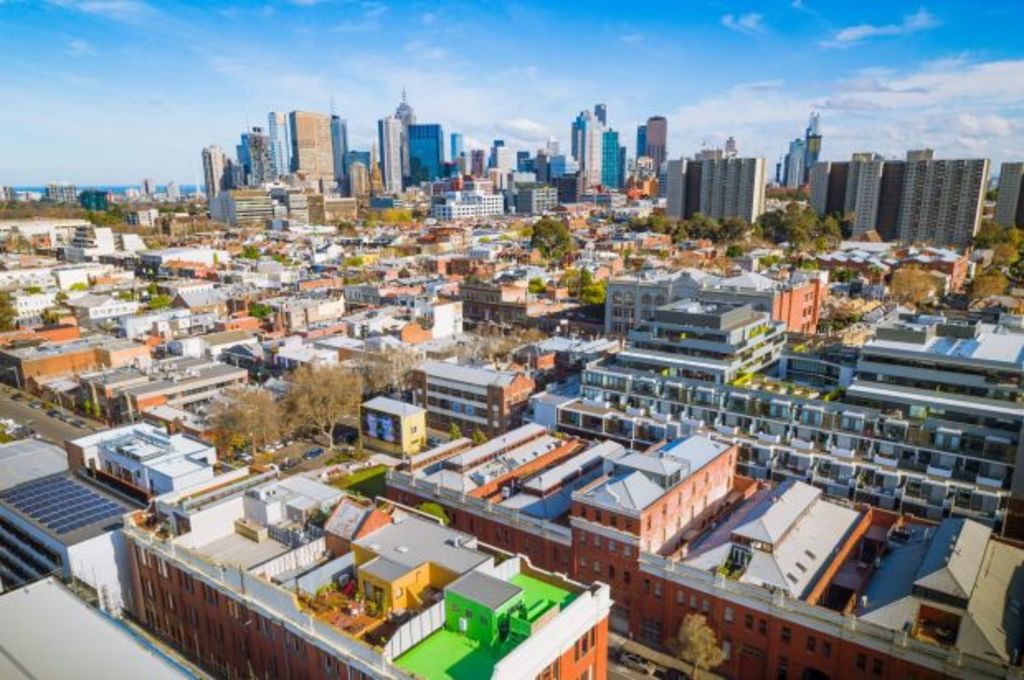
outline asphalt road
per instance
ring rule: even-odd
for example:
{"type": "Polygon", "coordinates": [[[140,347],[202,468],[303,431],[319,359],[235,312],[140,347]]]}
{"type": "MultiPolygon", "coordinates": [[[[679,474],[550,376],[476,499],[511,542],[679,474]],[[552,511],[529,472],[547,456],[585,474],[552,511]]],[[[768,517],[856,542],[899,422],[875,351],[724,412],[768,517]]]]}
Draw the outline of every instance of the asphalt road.
{"type": "Polygon", "coordinates": [[[79,437],[94,431],[94,429],[82,429],[61,420],[48,416],[44,408],[34,409],[28,405],[35,399],[26,397],[23,393],[21,401],[16,401],[10,398],[14,391],[7,389],[0,392],[0,417],[9,418],[20,424],[27,425],[36,431],[41,438],[62,447],[65,440],[79,437]]]}

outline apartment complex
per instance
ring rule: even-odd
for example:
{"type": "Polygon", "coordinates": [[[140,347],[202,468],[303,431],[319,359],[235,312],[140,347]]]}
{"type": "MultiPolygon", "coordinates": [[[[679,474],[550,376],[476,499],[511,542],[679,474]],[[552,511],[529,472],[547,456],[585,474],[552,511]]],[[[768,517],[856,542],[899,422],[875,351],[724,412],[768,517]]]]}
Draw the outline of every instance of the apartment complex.
{"type": "Polygon", "coordinates": [[[997,223],[1005,227],[1013,227],[1024,228],[1024,163],[1018,162],[1012,163],[1008,162],[1001,165],[994,218],[997,223]]]}
{"type": "Polygon", "coordinates": [[[608,282],[605,305],[605,333],[611,335],[624,335],[644,322],[653,318],[658,308],[666,304],[686,299],[713,302],[719,301],[748,303],[757,310],[769,313],[773,319],[784,322],[788,331],[800,333],[816,333],[822,304],[827,296],[827,280],[818,273],[797,272],[785,281],[773,279],[757,273],[747,273],[723,278],[693,269],[679,272],[654,271],[614,278],[608,282]]]}
{"type": "Polygon", "coordinates": [[[336,678],[394,678],[470,676],[510,680],[525,677],[605,677],[607,660],[607,620],[610,602],[607,585],[586,587],[531,566],[526,558],[504,554],[477,542],[476,538],[394,505],[382,505],[373,524],[364,530],[364,515],[335,489],[301,477],[278,479],[276,471],[242,470],[187,493],[166,495],[148,512],[126,519],[133,578],[133,613],[154,632],[202,667],[225,676],[336,678]],[[316,518],[327,515],[322,528],[316,518]]]}
{"type": "Polygon", "coordinates": [[[479,431],[488,436],[498,435],[519,424],[535,385],[532,379],[522,373],[436,361],[430,361],[423,364],[411,373],[410,382],[415,402],[427,410],[427,425],[433,429],[446,432],[454,424],[467,436],[479,431]]]}
{"type": "Polygon", "coordinates": [[[939,246],[962,247],[969,245],[980,224],[989,170],[989,161],[984,159],[935,160],[931,150],[909,151],[905,161],[887,160],[876,154],[858,153],[847,163],[818,163],[811,171],[811,204],[820,215],[840,212],[853,218],[853,234],[857,236],[875,230],[883,239],[907,242],[928,242],[939,246]],[[840,186],[845,177],[845,184],[840,201],[840,186]]]}
{"type": "Polygon", "coordinates": [[[64,442],[72,472],[85,469],[110,485],[133,497],[145,499],[208,481],[213,478],[216,453],[213,446],[203,441],[181,433],[171,434],[164,429],[148,423],[138,423],[100,432],[64,442]]]}
{"type": "Polygon", "coordinates": [[[748,476],[779,481],[793,478],[819,486],[831,495],[936,520],[949,515],[970,517],[998,525],[1007,536],[1024,536],[1021,518],[1021,433],[1024,421],[1021,387],[1024,371],[1024,332],[1011,324],[957,323],[940,318],[911,316],[893,317],[880,326],[875,337],[856,353],[856,359],[835,357],[821,361],[813,343],[799,343],[790,350],[788,376],[803,385],[758,375],[781,355],[781,336],[769,331],[750,338],[758,323],[735,327],[734,334],[748,338],[731,353],[702,341],[697,334],[674,323],[662,311],[649,326],[632,333],[626,351],[589,365],[583,375],[583,400],[562,403],[557,406],[559,429],[582,436],[610,438],[638,448],[705,427],[742,441],[740,471],[748,476]],[[676,343],[665,342],[682,330],[686,338],[676,343]]]}
{"type": "Polygon", "coordinates": [[[673,160],[665,164],[664,183],[664,193],[667,200],[666,213],[678,219],[687,219],[698,213],[710,218],[719,220],[738,218],[753,223],[765,210],[766,165],[763,158],[709,158],[694,160],[673,160]]]}

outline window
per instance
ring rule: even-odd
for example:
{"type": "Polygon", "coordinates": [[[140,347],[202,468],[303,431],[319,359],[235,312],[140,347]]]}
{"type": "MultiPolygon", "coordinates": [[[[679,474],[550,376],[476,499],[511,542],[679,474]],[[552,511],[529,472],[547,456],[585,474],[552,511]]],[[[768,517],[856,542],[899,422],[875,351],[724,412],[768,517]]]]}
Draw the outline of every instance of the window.
{"type": "Polygon", "coordinates": [[[750,614],[746,614],[744,620],[744,625],[747,630],[753,630],[754,617],[750,614]]]}
{"type": "Polygon", "coordinates": [[[601,542],[602,544],[601,537],[596,535],[593,538],[593,543],[594,547],[599,548],[601,547],[601,542]]]}
{"type": "Polygon", "coordinates": [[[691,594],[690,596],[689,605],[691,609],[697,609],[698,605],[697,602],[697,598],[695,594],[691,594]]]}
{"type": "Polygon", "coordinates": [[[806,639],[805,648],[808,653],[814,653],[816,648],[816,640],[814,636],[809,635],[806,639]]]}
{"type": "Polygon", "coordinates": [[[872,673],[878,676],[882,675],[883,669],[883,663],[882,659],[878,658],[874,658],[872,664],[872,673]]]}
{"type": "Polygon", "coordinates": [[[601,573],[601,565],[600,561],[596,560],[593,563],[593,569],[594,573],[601,573]]]}
{"type": "Polygon", "coordinates": [[[784,644],[789,644],[791,640],[791,629],[787,626],[783,626],[781,630],[781,639],[784,644]]]}
{"type": "Polygon", "coordinates": [[[823,640],[822,645],[822,649],[821,653],[825,658],[829,658],[831,653],[831,641],[827,640],[823,640]]]}
{"type": "Polygon", "coordinates": [[[758,622],[758,630],[759,634],[763,635],[767,635],[767,623],[766,619],[761,618],[758,622]]]}
{"type": "Polygon", "coordinates": [[[731,653],[731,648],[732,644],[730,638],[724,638],[722,643],[723,661],[729,661],[731,653]]]}
{"type": "Polygon", "coordinates": [[[788,658],[784,656],[780,656],[777,674],[777,680],[787,680],[788,676],[788,672],[789,664],[788,658]]]}
{"type": "Polygon", "coordinates": [[[685,600],[685,597],[683,591],[677,589],[676,596],[676,603],[679,604],[683,604],[685,600]]]}
{"type": "Polygon", "coordinates": [[[726,606],[724,612],[724,621],[727,623],[733,623],[734,613],[732,607],[726,606]]]}
{"type": "Polygon", "coordinates": [[[661,599],[662,591],[661,581],[656,581],[654,584],[654,595],[656,599],[661,599]]]}
{"type": "Polygon", "coordinates": [[[861,653],[856,653],[855,665],[858,670],[866,670],[866,658],[865,654],[861,653]]]}
{"type": "Polygon", "coordinates": [[[705,598],[703,598],[702,605],[702,612],[706,614],[709,613],[710,609],[710,603],[709,599],[705,598]]]}
{"type": "Polygon", "coordinates": [[[615,569],[613,565],[609,565],[608,568],[608,574],[609,580],[614,580],[615,576],[615,569]]]}

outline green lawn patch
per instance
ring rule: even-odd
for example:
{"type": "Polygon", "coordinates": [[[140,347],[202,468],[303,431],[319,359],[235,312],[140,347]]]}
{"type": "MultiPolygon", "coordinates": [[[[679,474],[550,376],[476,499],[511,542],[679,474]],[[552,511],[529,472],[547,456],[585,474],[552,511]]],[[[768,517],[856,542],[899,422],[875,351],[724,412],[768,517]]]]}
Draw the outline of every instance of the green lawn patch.
{"type": "Polygon", "coordinates": [[[334,485],[341,489],[359,494],[368,498],[376,498],[385,496],[387,466],[380,465],[358,471],[335,481],[334,485]]]}

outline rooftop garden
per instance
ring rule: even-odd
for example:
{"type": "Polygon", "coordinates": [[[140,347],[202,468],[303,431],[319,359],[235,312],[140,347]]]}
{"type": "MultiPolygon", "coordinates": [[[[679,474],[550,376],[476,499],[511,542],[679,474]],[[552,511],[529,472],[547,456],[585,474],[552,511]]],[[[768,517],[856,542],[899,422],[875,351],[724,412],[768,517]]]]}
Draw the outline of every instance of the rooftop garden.
{"type": "MultiPolygon", "coordinates": [[[[523,638],[513,635],[502,643],[491,646],[479,643],[456,631],[442,628],[394,660],[396,664],[419,676],[433,680],[477,680],[491,677],[496,664],[522,642],[523,638]]],[[[534,623],[556,606],[561,609],[569,605],[576,597],[575,593],[524,573],[520,573],[510,578],[509,582],[523,590],[523,603],[526,621],[534,623]]]]}

